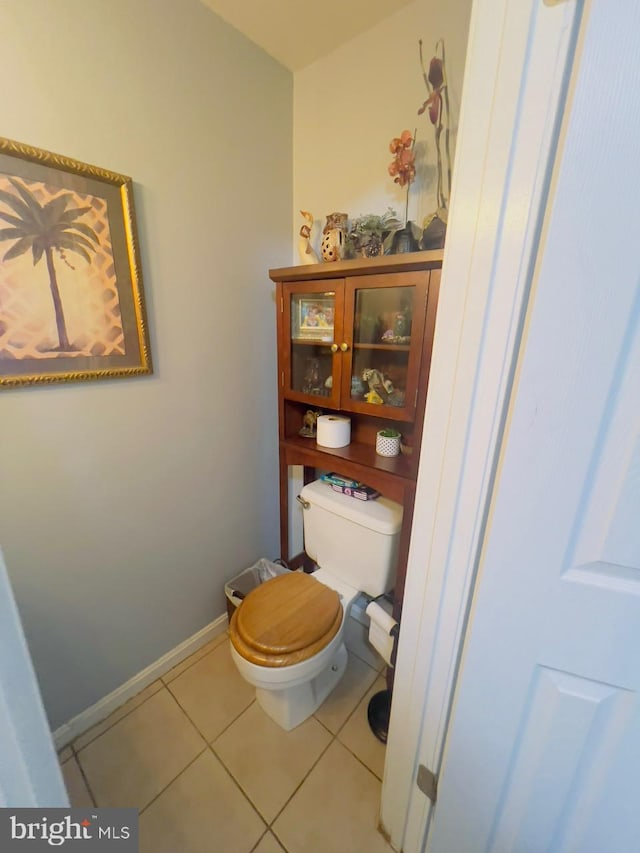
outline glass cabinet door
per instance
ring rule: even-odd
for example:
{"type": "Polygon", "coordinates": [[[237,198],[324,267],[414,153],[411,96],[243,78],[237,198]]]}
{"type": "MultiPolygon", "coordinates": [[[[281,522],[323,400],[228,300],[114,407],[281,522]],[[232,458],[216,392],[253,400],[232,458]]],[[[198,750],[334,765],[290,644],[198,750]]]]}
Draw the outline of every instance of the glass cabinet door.
{"type": "Polygon", "coordinates": [[[406,284],[380,287],[376,277],[370,277],[366,283],[362,281],[348,288],[345,307],[345,325],[351,322],[352,336],[348,369],[349,376],[342,376],[343,407],[374,414],[374,406],[384,418],[400,419],[407,418],[415,411],[424,321],[424,308],[426,297],[426,278],[401,275],[406,284]]]}
{"type": "Polygon", "coordinates": [[[299,285],[295,292],[288,287],[284,289],[285,298],[284,315],[285,331],[289,332],[289,351],[285,360],[285,393],[294,399],[306,400],[317,405],[338,405],[340,394],[340,362],[336,355],[341,352],[335,341],[342,327],[342,298],[336,298],[336,291],[326,291],[326,283],[321,283],[322,290],[316,290],[310,283],[308,292],[300,292],[299,285]]]}

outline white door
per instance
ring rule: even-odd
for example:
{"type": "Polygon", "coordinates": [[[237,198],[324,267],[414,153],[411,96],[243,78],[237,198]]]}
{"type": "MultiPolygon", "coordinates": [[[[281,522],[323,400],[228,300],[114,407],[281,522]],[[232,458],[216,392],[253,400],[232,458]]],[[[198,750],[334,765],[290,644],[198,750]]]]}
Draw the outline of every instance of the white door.
{"type": "Polygon", "coordinates": [[[482,553],[427,848],[432,853],[477,853],[481,851],[607,853],[636,853],[640,848],[640,371],[640,60],[637,49],[640,7],[636,0],[594,0],[586,5],[563,132],[547,210],[482,553]]]}
{"type": "Polygon", "coordinates": [[[0,550],[0,807],[67,807],[68,800],[29,654],[2,555],[0,550]]]}

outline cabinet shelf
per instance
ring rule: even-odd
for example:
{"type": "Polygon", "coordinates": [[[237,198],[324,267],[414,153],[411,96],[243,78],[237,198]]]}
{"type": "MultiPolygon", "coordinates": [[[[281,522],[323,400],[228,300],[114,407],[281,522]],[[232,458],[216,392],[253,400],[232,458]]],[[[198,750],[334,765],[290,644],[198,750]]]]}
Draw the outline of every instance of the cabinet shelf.
{"type": "Polygon", "coordinates": [[[354,350],[371,350],[391,352],[410,352],[411,346],[410,344],[380,344],[358,343],[354,343],[353,346],[354,350]]]}
{"type": "Polygon", "coordinates": [[[368,444],[352,441],[348,446],[340,448],[330,448],[318,445],[314,439],[297,436],[286,438],[282,443],[293,451],[300,451],[317,454],[319,461],[318,467],[326,468],[340,464],[337,460],[348,461],[372,470],[373,472],[380,471],[392,474],[407,479],[415,480],[415,464],[413,460],[413,455],[401,455],[394,457],[384,457],[377,454],[374,447],[368,444]]]}

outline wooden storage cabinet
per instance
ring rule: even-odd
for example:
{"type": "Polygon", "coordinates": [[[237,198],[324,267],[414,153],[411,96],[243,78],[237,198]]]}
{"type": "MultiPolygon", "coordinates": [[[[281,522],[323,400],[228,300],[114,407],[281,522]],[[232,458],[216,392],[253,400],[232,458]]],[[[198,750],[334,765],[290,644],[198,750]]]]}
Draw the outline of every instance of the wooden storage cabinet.
{"type": "Polygon", "coordinates": [[[400,616],[431,356],[443,252],[436,251],[270,270],[270,278],[275,282],[278,332],[280,497],[281,511],[281,557],[294,565],[304,563],[304,554],[289,554],[289,517],[288,494],[289,466],[303,465],[305,483],[315,478],[317,469],[330,470],[364,482],[404,506],[394,610],[396,618],[400,616]],[[351,418],[351,444],[337,449],[319,447],[313,439],[299,436],[306,410],[342,413],[351,418]],[[410,453],[391,458],[375,454],[376,431],[389,426],[398,428],[410,453]]]}
{"type": "Polygon", "coordinates": [[[294,282],[282,286],[283,337],[281,350],[283,355],[282,392],[286,398],[317,406],[372,415],[400,421],[413,420],[416,410],[421,356],[429,281],[428,270],[367,276],[350,276],[331,281],[329,290],[326,281],[294,282]],[[385,377],[386,385],[378,385],[377,402],[373,403],[367,375],[375,382],[376,377],[385,377]]]}

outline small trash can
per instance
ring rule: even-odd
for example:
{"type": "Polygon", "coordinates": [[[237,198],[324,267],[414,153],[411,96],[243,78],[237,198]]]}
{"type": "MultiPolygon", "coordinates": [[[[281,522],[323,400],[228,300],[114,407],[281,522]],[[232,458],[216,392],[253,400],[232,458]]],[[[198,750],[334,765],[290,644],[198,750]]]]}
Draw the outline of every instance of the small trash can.
{"type": "Polygon", "coordinates": [[[265,558],[260,558],[254,565],[248,568],[225,584],[226,603],[229,621],[241,602],[249,592],[268,580],[280,575],[289,573],[289,568],[281,561],[273,562],[265,558]]]}

